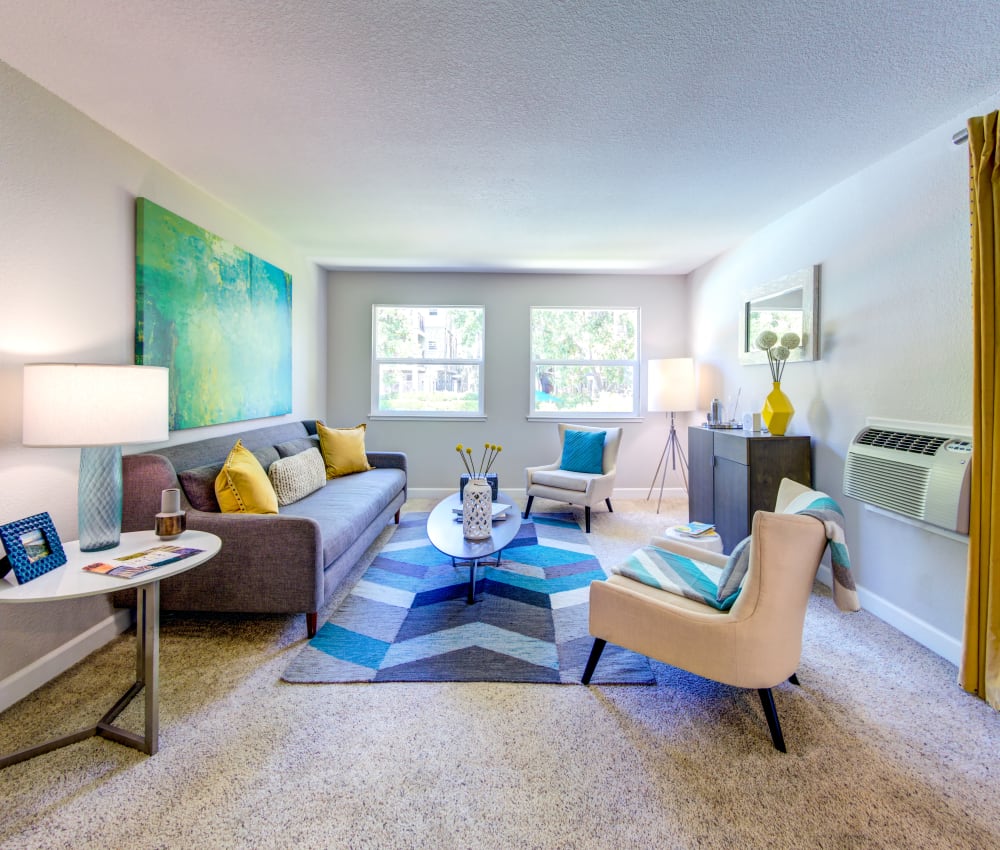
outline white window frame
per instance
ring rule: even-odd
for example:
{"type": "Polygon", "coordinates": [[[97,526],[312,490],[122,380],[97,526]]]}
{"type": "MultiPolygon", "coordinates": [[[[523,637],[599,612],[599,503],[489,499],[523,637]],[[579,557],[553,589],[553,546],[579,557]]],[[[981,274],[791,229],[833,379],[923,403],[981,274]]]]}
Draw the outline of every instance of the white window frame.
{"type": "Polygon", "coordinates": [[[562,306],[547,305],[529,307],[529,388],[528,419],[583,420],[627,420],[640,418],[641,344],[641,308],[633,306],[589,305],[584,306],[578,305],[562,306]],[[556,310],[588,312],[599,311],[626,311],[634,313],[636,333],[634,359],[598,360],[583,359],[563,360],[537,358],[533,347],[535,312],[556,310]],[[587,366],[631,368],[633,373],[632,409],[623,411],[586,411],[569,409],[553,410],[539,410],[536,406],[537,377],[539,368],[547,366],[564,366],[583,367],[587,366]]]}
{"type": "Polygon", "coordinates": [[[485,393],[486,307],[481,304],[419,304],[380,303],[372,305],[371,400],[370,418],[413,419],[454,419],[485,418],[485,393]],[[453,309],[479,310],[482,320],[480,358],[439,357],[378,357],[378,313],[379,309],[394,309],[421,310],[427,317],[434,311],[453,309]],[[380,410],[380,367],[387,366],[422,368],[433,368],[443,366],[472,366],[478,374],[478,408],[474,410],[380,410]]]}

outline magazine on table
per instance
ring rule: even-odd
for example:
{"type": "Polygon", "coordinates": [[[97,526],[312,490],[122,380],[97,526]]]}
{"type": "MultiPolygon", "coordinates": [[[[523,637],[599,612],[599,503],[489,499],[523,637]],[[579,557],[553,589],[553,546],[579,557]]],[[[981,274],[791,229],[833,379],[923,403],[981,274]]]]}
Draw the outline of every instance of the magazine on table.
{"type": "Polygon", "coordinates": [[[105,562],[96,562],[82,567],[84,571],[125,579],[129,579],[146,572],[173,563],[202,552],[201,549],[164,544],[130,554],[120,556],[105,562]]]}
{"type": "Polygon", "coordinates": [[[699,522],[691,522],[684,525],[676,526],[675,529],[679,534],[690,537],[698,537],[708,535],[714,532],[715,527],[714,524],[699,522]]]}
{"type": "MultiPolygon", "coordinates": [[[[492,503],[492,520],[498,520],[506,518],[506,513],[512,506],[508,504],[498,503],[492,503]]],[[[463,510],[461,507],[457,507],[452,509],[456,516],[456,520],[462,519],[463,514],[463,510]]]]}

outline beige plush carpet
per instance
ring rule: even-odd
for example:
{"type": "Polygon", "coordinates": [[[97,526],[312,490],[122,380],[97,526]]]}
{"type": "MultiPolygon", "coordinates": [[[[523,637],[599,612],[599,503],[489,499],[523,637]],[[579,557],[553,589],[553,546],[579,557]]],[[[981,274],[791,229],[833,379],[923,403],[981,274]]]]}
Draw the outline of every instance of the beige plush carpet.
{"type": "MultiPolygon", "coordinates": [[[[1000,714],[958,689],[954,667],[866,613],[839,615],[826,590],[818,585],[807,616],[800,688],[782,684],[774,693],[789,750],[785,756],[772,749],[756,693],[739,691],[654,663],[657,685],[584,687],[475,683],[300,685],[280,682],[281,671],[304,644],[304,618],[164,615],[161,652],[161,753],[151,758],[102,739],[92,739],[0,771],[0,848],[150,848],[986,848],[1000,845],[1000,714]]],[[[92,722],[128,684],[133,657],[131,636],[126,634],[0,716],[0,753],[92,722]]],[[[601,560],[619,558],[686,513],[684,502],[672,500],[657,518],[654,502],[619,502],[614,515],[595,511],[592,544],[601,560]]],[[[128,725],[139,728],[138,704],[128,711],[128,725]]],[[[430,503],[416,499],[407,509],[426,510],[430,503]]]]}

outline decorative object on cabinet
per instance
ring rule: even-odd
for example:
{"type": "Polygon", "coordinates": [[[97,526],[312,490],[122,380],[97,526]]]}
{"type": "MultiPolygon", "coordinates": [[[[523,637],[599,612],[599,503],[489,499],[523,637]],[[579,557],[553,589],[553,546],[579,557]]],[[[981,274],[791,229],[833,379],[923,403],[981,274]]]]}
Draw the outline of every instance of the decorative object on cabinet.
{"type": "Polygon", "coordinates": [[[749,534],[753,515],[758,510],[772,510],[782,477],[811,487],[811,439],[807,436],[778,436],[773,434],[714,430],[692,426],[688,432],[689,480],[689,520],[714,524],[727,552],[749,534]]]}
{"type": "Polygon", "coordinates": [[[755,342],[762,331],[778,326],[797,333],[801,340],[801,345],[790,353],[789,360],[793,362],[818,360],[820,356],[819,336],[820,322],[820,265],[814,265],[769,282],[754,289],[743,303],[740,318],[740,334],[738,344],[738,353],[742,365],[761,364],[767,362],[767,354],[756,347],[755,342]]]}
{"type": "Polygon", "coordinates": [[[772,390],[765,399],[761,414],[764,423],[770,433],[776,436],[784,436],[795,411],[790,399],[782,390],[779,380],[772,383],[772,390]]]}
{"type": "Polygon", "coordinates": [[[167,421],[169,372],[166,368],[146,366],[84,364],[29,364],[24,366],[23,444],[36,447],[81,447],[78,489],[79,540],[81,551],[96,551],[118,546],[122,520],[122,473],[121,444],[166,442],[169,434],[167,421]]]}
{"type": "MultiPolygon", "coordinates": [[[[19,584],[23,584],[66,563],[67,559],[60,539],[48,512],[38,514],[0,526],[0,540],[6,553],[6,558],[19,584]]],[[[0,569],[0,576],[4,575],[5,570],[0,569]]]]}
{"type": "Polygon", "coordinates": [[[280,415],[291,412],[291,337],[292,275],[144,198],[136,199],[136,320],[135,357],[138,364],[165,366],[171,369],[170,430],[280,415]]]}
{"type": "Polygon", "coordinates": [[[669,428],[667,440],[652,479],[647,498],[649,500],[658,475],[661,476],[657,509],[659,514],[669,458],[671,470],[677,471],[678,458],[686,492],[688,486],[687,475],[687,460],[677,434],[675,423],[676,412],[693,411],[696,407],[694,362],[692,358],[649,359],[648,364],[648,411],[653,412],[663,412],[669,415],[669,428]]]}
{"type": "Polygon", "coordinates": [[[766,352],[772,379],[772,391],[766,397],[762,412],[765,425],[771,433],[780,436],[785,434],[794,414],[794,408],[790,400],[782,390],[780,385],[785,366],[792,352],[800,348],[801,340],[798,334],[792,331],[785,332],[779,337],[777,333],[771,330],[764,330],[756,338],[756,347],[766,352]]]}

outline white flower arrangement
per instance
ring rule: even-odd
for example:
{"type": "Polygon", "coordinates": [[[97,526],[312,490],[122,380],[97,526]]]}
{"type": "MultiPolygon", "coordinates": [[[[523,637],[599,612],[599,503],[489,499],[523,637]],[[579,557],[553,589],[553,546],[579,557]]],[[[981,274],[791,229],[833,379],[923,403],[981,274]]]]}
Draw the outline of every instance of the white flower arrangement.
{"type": "Polygon", "coordinates": [[[782,377],[785,365],[793,349],[800,347],[801,341],[799,335],[793,332],[784,333],[780,338],[774,331],[766,330],[759,334],[755,342],[756,346],[767,353],[770,371],[774,382],[780,382],[782,377]]]}

